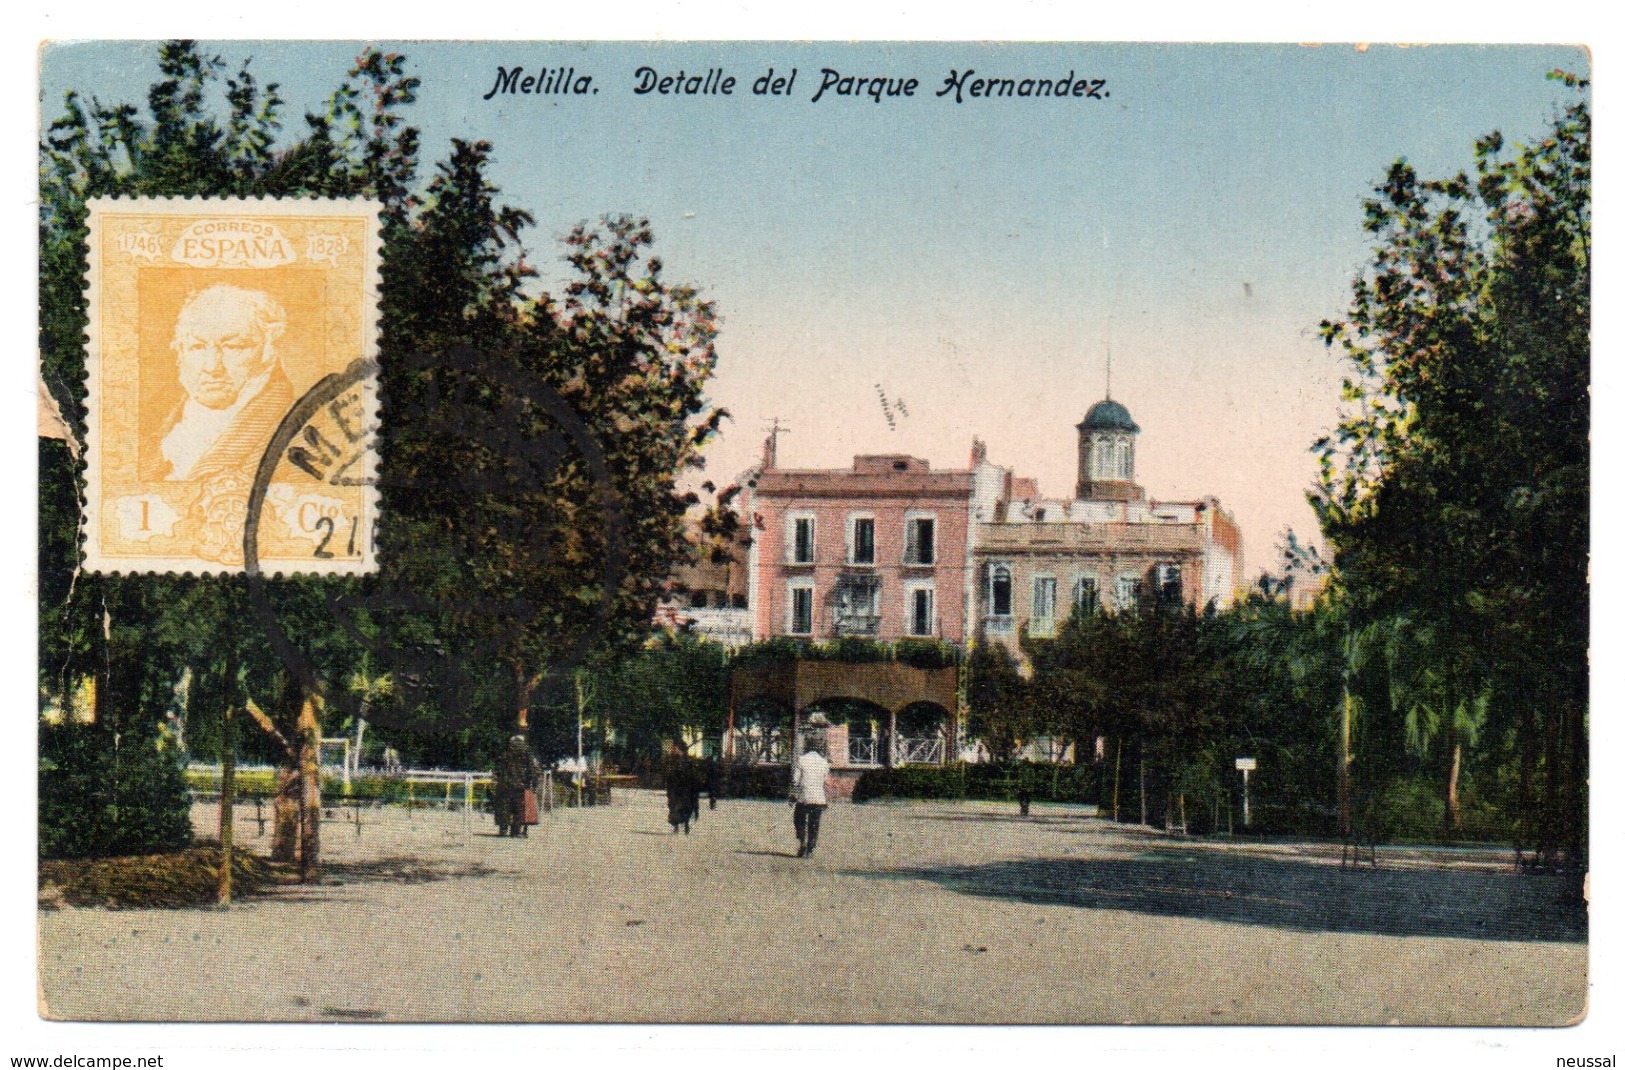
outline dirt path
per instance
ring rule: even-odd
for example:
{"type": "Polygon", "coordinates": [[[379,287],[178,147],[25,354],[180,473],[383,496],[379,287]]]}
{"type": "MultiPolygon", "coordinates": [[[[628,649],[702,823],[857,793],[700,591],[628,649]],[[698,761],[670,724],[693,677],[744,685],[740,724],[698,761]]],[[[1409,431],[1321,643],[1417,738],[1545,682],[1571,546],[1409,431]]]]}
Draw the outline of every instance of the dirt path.
{"type": "MultiPolygon", "coordinates": [[[[324,825],[327,882],[216,911],[45,910],[40,913],[41,987],[51,1017],[106,1020],[1218,1022],[1561,1024],[1582,1013],[1587,982],[1584,917],[1559,902],[1554,879],[1513,876],[1480,855],[1415,856],[1396,868],[1341,870],[1311,849],[1214,847],[1113,826],[1078,810],[1038,807],[1029,821],[996,804],[894,803],[831,807],[816,857],[796,860],[788,805],[725,800],[686,837],[667,832],[662,798],[626,791],[609,807],[555,813],[525,841],[495,838],[487,818],[469,836],[457,814],[367,813],[360,838],[342,823],[324,825]]],[[[243,821],[238,842],[265,849],[252,820],[243,821]]]]}

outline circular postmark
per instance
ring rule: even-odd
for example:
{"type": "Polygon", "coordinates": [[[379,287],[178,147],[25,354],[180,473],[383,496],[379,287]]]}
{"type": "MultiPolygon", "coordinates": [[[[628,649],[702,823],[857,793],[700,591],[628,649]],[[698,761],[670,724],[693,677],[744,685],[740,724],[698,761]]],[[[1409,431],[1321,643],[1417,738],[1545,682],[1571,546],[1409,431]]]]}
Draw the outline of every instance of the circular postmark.
{"type": "Polygon", "coordinates": [[[279,659],[301,685],[330,706],[379,724],[450,732],[473,725],[500,693],[524,706],[535,690],[557,684],[582,662],[609,624],[625,570],[625,524],[604,451],[586,423],[557,391],[526,370],[524,361],[461,346],[439,354],[409,354],[390,358],[392,391],[382,421],[374,417],[379,364],[362,360],[314,385],[285,415],[260,461],[249,495],[243,538],[245,569],[252,608],[279,659]],[[310,560],[268,574],[264,547],[281,523],[303,526],[310,560]],[[324,506],[323,489],[338,493],[359,488],[370,507],[351,511],[324,506]],[[388,676],[392,686],[384,702],[360,680],[388,676]]]}

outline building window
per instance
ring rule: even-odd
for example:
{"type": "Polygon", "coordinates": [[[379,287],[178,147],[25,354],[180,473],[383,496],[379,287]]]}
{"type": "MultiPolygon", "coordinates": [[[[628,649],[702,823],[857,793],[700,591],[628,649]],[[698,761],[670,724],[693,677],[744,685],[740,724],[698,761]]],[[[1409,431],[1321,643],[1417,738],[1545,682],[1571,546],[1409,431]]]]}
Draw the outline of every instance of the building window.
{"type": "Polygon", "coordinates": [[[1182,589],[1182,570],[1178,563],[1164,563],[1156,566],[1153,571],[1156,597],[1160,604],[1177,606],[1183,602],[1182,589]]]}
{"type": "Polygon", "coordinates": [[[813,630],[813,587],[809,583],[790,586],[789,625],[789,633],[793,635],[811,635],[813,630]]]}
{"type": "Polygon", "coordinates": [[[815,525],[814,518],[805,516],[792,518],[791,559],[792,563],[801,564],[810,564],[814,562],[815,539],[815,525]]]}
{"type": "Polygon", "coordinates": [[[1136,576],[1119,576],[1115,584],[1115,606],[1118,612],[1127,613],[1133,613],[1138,609],[1142,585],[1141,579],[1136,576]]]}
{"type": "Polygon", "coordinates": [[[695,591],[691,597],[691,608],[702,609],[707,607],[707,596],[705,591],[695,591]]]}
{"type": "Polygon", "coordinates": [[[843,635],[876,635],[879,629],[880,578],[871,573],[840,576],[835,591],[835,625],[837,633],[843,635]]]}
{"type": "Polygon", "coordinates": [[[1055,634],[1055,616],[1057,600],[1057,580],[1053,577],[1040,576],[1034,579],[1033,588],[1031,633],[1038,637],[1049,637],[1055,634]]]}
{"type": "Polygon", "coordinates": [[[869,517],[859,517],[852,520],[849,540],[850,563],[871,565],[875,563],[875,520],[869,517]]]}
{"type": "Polygon", "coordinates": [[[930,565],[935,563],[935,519],[931,517],[914,517],[908,519],[905,526],[905,564],[930,565]]]}
{"type": "Polygon", "coordinates": [[[915,587],[909,591],[909,634],[915,636],[930,636],[935,633],[934,620],[934,589],[927,587],[915,587]]]}
{"type": "Polygon", "coordinates": [[[1130,481],[1133,477],[1133,445],[1130,437],[1121,435],[1104,435],[1094,438],[1092,445],[1092,470],[1094,479],[1105,481],[1130,481]]]}
{"type": "Polygon", "coordinates": [[[1099,594],[1097,581],[1092,577],[1078,577],[1075,582],[1072,591],[1072,605],[1074,613],[1082,615],[1092,615],[1099,611],[1099,594]]]}
{"type": "Polygon", "coordinates": [[[1112,480],[1115,443],[1110,436],[1096,436],[1092,442],[1092,477],[1097,480],[1112,480]]]}
{"type": "Polygon", "coordinates": [[[1011,616],[1012,590],[1012,575],[1009,566],[997,564],[991,567],[989,573],[989,592],[988,599],[990,615],[998,617],[1007,617],[1011,616]]]}
{"type": "Polygon", "coordinates": [[[1057,582],[1055,578],[1041,576],[1034,579],[1033,591],[1032,614],[1035,618],[1048,620],[1054,618],[1057,600],[1057,582]]]}

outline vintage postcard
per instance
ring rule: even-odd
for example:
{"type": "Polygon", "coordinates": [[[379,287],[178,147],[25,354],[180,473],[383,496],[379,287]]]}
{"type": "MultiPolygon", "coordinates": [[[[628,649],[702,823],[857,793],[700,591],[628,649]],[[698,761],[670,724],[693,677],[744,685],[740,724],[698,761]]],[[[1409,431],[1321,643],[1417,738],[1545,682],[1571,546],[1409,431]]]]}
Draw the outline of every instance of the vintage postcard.
{"type": "Polygon", "coordinates": [[[1591,56],[1575,46],[255,41],[80,41],[45,46],[40,67],[38,1014],[67,1022],[852,1023],[1567,1026],[1586,1018],[1590,975],[1591,56]]]}
{"type": "MultiPolygon", "coordinates": [[[[252,491],[268,449],[285,419],[318,382],[360,366],[376,357],[379,235],[376,204],[364,200],[167,198],[129,197],[88,202],[85,556],[87,567],[101,571],[222,573],[243,570],[244,528],[252,491]]],[[[290,463],[266,471],[264,536],[258,548],[261,565],[270,571],[353,572],[370,568],[376,507],[370,451],[376,414],[358,390],[350,400],[353,410],[330,412],[341,430],[335,441],[313,428],[284,444],[290,463]]]]}

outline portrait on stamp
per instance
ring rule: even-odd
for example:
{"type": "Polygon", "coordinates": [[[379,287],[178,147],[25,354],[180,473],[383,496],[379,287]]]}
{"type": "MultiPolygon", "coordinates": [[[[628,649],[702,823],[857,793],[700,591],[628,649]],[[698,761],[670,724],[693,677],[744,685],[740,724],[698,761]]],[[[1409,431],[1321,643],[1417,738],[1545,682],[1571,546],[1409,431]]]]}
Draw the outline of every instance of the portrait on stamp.
{"type": "MultiPolygon", "coordinates": [[[[244,567],[243,534],[249,492],[277,428],[312,385],[375,353],[378,238],[375,208],[367,202],[295,199],[230,202],[180,198],[102,200],[91,205],[90,339],[86,362],[89,458],[85,509],[86,557],[92,569],[232,572],[244,567]]],[[[275,465],[266,488],[268,520],[259,555],[267,571],[348,572],[369,569],[376,494],[361,478],[370,461],[357,457],[343,486],[295,464],[275,465]],[[336,531],[345,531],[344,553],[333,555],[320,543],[336,531]]],[[[363,424],[377,417],[369,408],[354,415],[363,424]]]]}
{"type": "Polygon", "coordinates": [[[221,283],[189,294],[177,315],[171,347],[175,355],[177,376],[182,395],[161,426],[143,442],[143,477],[149,480],[200,481],[216,470],[241,476],[255,470],[278,423],[293,404],[294,392],[282,364],[279,344],[287,328],[287,313],[269,294],[221,283]]]}

